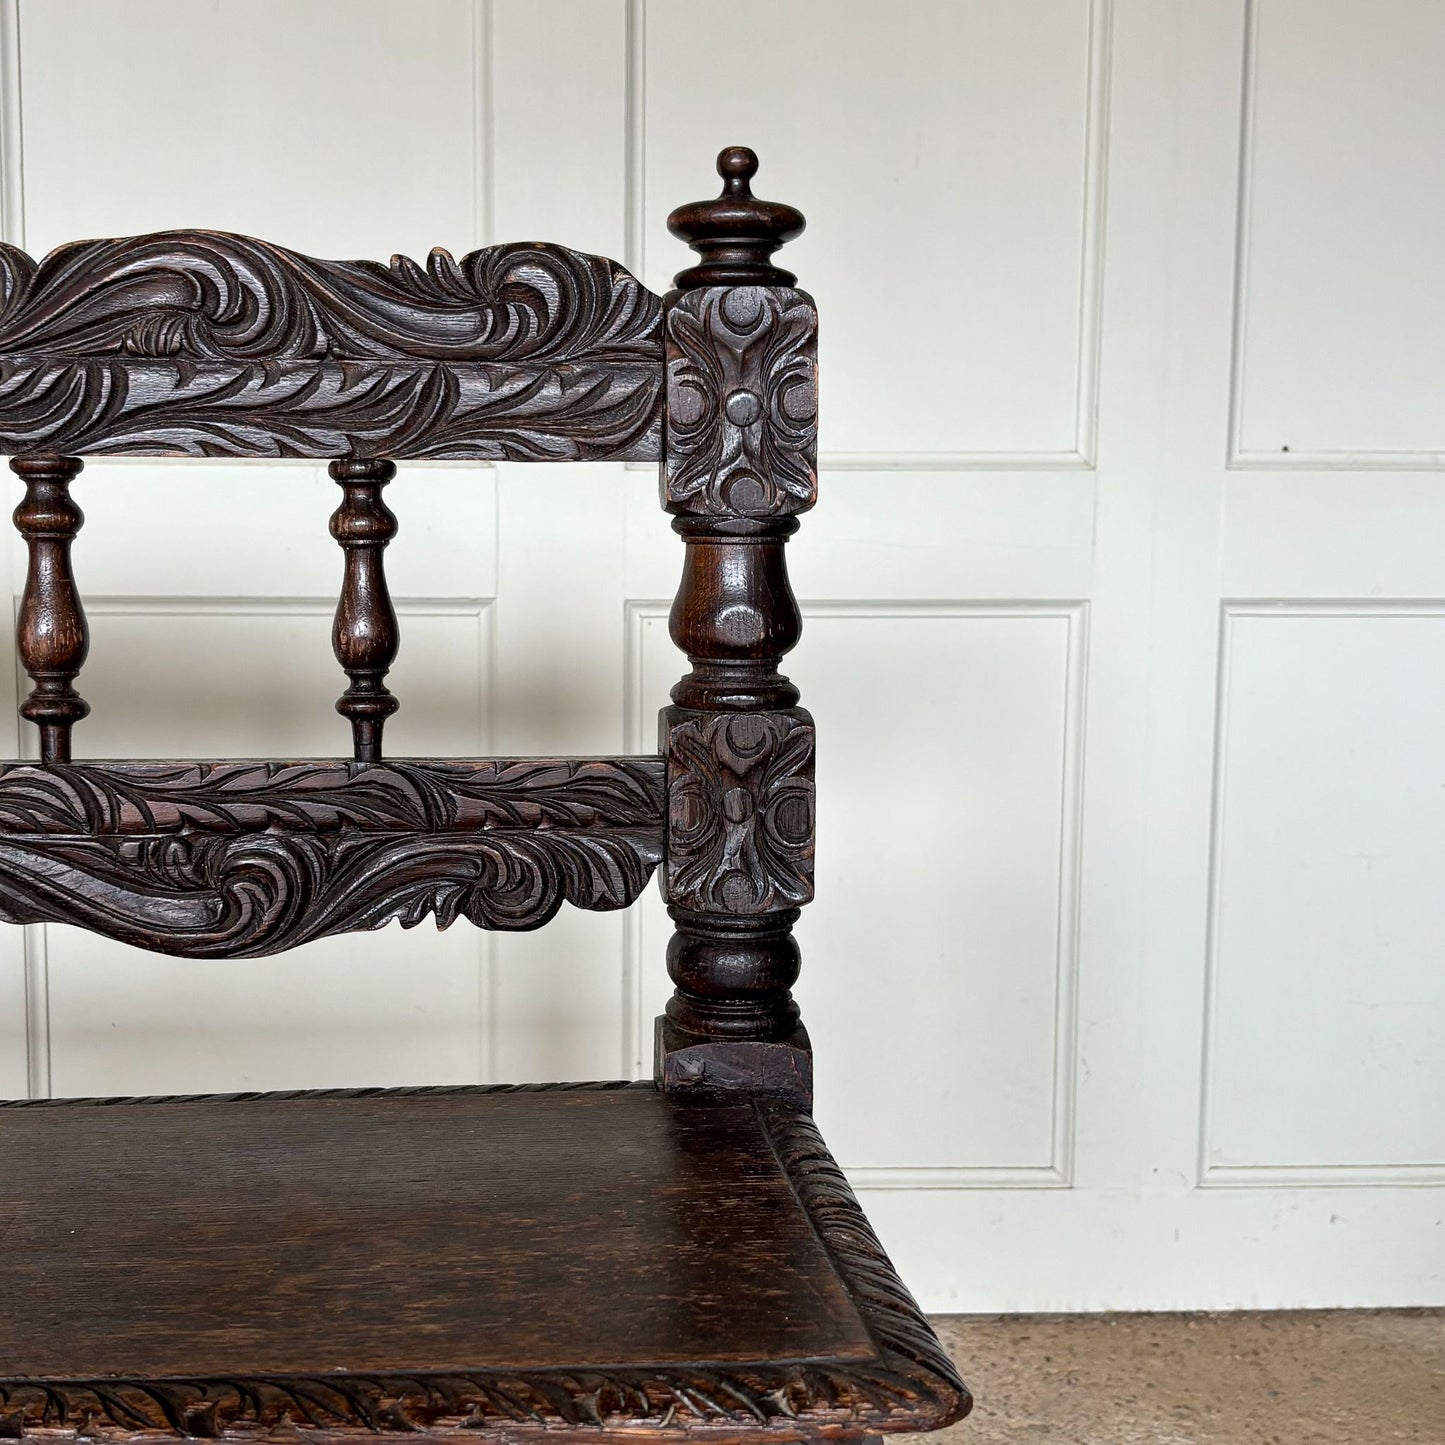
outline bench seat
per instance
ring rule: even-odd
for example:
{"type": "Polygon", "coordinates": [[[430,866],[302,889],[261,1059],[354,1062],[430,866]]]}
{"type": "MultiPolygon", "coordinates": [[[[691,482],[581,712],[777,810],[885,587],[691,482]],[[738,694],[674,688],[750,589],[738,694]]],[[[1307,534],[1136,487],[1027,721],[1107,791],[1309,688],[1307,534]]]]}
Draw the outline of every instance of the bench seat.
{"type": "Polygon", "coordinates": [[[968,1393],[883,1252],[807,1113],[767,1101],[714,1105],[672,1103],[648,1083],[304,1092],[144,1099],[39,1101],[0,1106],[0,1438],[328,1438],[390,1432],[569,1436],[598,1428],[732,1441],[932,1428],[966,1412],[968,1393]]]}

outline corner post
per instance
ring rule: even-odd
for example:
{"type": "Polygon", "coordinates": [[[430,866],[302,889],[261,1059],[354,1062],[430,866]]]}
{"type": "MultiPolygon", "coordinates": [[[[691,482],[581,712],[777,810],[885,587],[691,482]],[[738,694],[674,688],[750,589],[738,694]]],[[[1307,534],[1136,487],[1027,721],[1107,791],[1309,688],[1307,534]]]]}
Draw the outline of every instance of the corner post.
{"type": "Polygon", "coordinates": [[[665,300],[666,400],[662,501],[684,543],[683,575],[670,617],[670,634],[692,664],[660,718],[660,748],[667,761],[668,823],[662,885],[676,929],[667,953],[675,990],[655,1033],[658,1084],[669,1094],[714,1101],[743,1093],[784,1099],[812,1108],[811,1046],[790,992],[801,962],[791,928],[813,893],[814,813],[814,724],[778,665],[799,639],[802,621],[787,576],[785,544],[816,499],[816,308],[791,273],[772,265],[772,252],[804,228],[796,209],[751,196],[757,157],[737,146],[718,156],[723,195],[675,210],[668,227],[697,250],[702,262],[681,273],[665,300]]]}

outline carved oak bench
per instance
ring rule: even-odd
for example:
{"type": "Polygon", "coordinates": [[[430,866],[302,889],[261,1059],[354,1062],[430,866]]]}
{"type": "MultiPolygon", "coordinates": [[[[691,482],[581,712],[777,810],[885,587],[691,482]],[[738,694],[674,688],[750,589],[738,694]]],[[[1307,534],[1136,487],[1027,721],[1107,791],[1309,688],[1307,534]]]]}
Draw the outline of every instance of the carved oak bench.
{"type": "Polygon", "coordinates": [[[0,246],[0,444],[26,489],[14,516],[30,555],[17,632],[41,760],[0,763],[0,920],[72,923],[151,950],[201,959],[269,954],[333,933],[463,917],[481,928],[534,929],[566,902],[594,910],[628,906],[657,870],[676,930],[667,957],[676,992],[658,1023],[654,1082],[18,1101],[0,1110],[0,1438],[335,1440],[369,1434],[835,1440],[949,1424],[970,1397],[885,1255],[811,1121],[811,1048],[790,993],[800,962],[791,927],[813,893],[813,724],[778,664],[800,635],[783,546],[816,496],[816,309],[772,254],[804,226],[797,210],[751,196],[756,157],[737,147],[721,153],[722,196],[675,210],[669,224],[701,257],[659,298],[612,261],[544,244],[380,264],[323,262],[240,236],[190,231],[68,245],[39,261],[0,246]],[[686,545],[670,633],[691,664],[662,717],[659,756],[592,759],[386,759],[383,726],[398,704],[384,683],[400,641],[382,562],[397,521],[381,497],[399,459],[660,460],[663,502],[686,545]],[[326,458],[343,495],[330,527],[345,556],[333,646],[350,683],[336,705],[353,732],[351,760],[71,761],[87,635],[70,552],[83,517],[69,490],[87,455],[326,458]]]}

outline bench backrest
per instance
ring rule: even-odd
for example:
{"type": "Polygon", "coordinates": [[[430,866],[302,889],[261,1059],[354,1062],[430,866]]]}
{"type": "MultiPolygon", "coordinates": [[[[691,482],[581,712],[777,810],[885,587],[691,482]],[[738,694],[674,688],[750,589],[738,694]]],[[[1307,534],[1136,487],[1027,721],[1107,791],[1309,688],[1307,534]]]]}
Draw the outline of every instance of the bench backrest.
{"type": "Polygon", "coordinates": [[[752,197],[753,152],[733,147],[719,156],[722,196],[677,209],[668,223],[701,257],[659,298],[612,260],[533,243],[384,264],[322,261],[241,236],[193,230],[64,246],[40,261],[0,245],[0,444],[26,488],[14,517],[30,556],[18,622],[18,656],[34,684],[20,711],[39,728],[40,762],[0,762],[0,920],[73,923],[149,949],[197,958],[269,954],[329,934],[425,919],[522,930],[544,924],[564,901],[593,910],[630,905],[658,867],[676,929],[667,957],[676,992],[658,1029],[658,1077],[671,1092],[708,1096],[739,1090],[810,1099],[810,1052],[790,992],[799,964],[791,926],[813,892],[813,725],[778,664],[800,635],[783,546],[816,495],[816,308],[772,254],[804,226],[796,209],[752,197]],[[662,500],[686,546],[670,634],[692,664],[662,715],[658,757],[386,760],[383,725],[399,704],[384,682],[401,641],[383,564],[397,521],[381,495],[400,459],[661,461],[662,500]],[[72,730],[89,710],[74,686],[88,651],[85,618],[70,559],[83,518],[69,491],[87,455],[114,455],[326,458],[343,495],[330,527],[345,556],[333,649],[350,682],[336,706],[352,727],[352,760],[72,761],[72,730]]]}

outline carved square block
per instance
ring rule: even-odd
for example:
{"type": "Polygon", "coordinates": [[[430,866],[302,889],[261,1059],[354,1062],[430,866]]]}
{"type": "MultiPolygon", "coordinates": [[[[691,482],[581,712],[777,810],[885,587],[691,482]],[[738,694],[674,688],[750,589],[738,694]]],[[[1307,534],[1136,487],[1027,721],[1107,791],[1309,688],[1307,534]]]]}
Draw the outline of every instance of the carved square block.
{"type": "Polygon", "coordinates": [[[705,288],[680,293],[667,308],[665,334],[667,381],[663,505],[674,513],[759,519],[798,514],[816,502],[817,371],[816,364],[817,313],[810,296],[792,288],[746,286],[705,288]]]}
{"type": "Polygon", "coordinates": [[[794,908],[812,900],[815,835],[814,730],[810,715],[801,709],[764,713],[700,713],[674,707],[663,711],[661,747],[667,761],[667,835],[664,895],[673,906],[700,913],[753,916],[794,908]]]}

